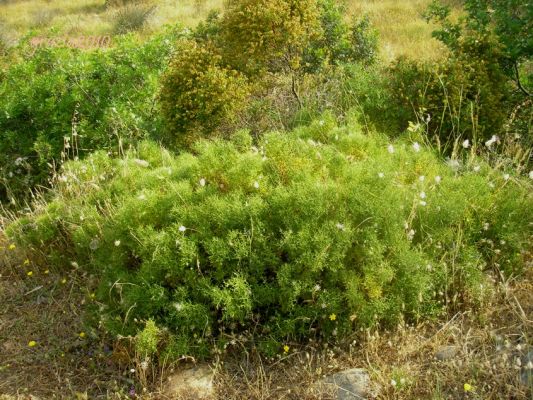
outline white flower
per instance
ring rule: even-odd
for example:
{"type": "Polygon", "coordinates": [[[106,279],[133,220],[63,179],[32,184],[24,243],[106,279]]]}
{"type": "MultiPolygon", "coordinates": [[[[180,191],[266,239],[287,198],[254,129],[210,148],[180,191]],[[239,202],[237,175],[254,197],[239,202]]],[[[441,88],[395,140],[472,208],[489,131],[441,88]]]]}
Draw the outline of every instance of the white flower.
{"type": "Polygon", "coordinates": [[[253,185],[254,187],[254,188],[258,189],[259,187],[259,182],[255,181],[253,185]]]}
{"type": "Polygon", "coordinates": [[[146,361],[142,361],[140,364],[141,368],[144,370],[146,370],[148,367],[148,362],[146,361]]]}
{"type": "Polygon", "coordinates": [[[529,178],[532,179],[533,179],[533,170],[529,172],[529,178]]]}
{"type": "Polygon", "coordinates": [[[118,247],[119,245],[120,247],[121,241],[119,240],[115,240],[114,243],[114,245],[118,247]]]}
{"type": "Polygon", "coordinates": [[[384,177],[384,173],[380,172],[379,171],[378,176],[379,178],[383,178],[384,177]]]}
{"type": "Polygon", "coordinates": [[[201,178],[199,182],[200,186],[204,187],[206,185],[206,181],[205,178],[201,178]]]}
{"type": "Polygon", "coordinates": [[[420,150],[420,146],[418,142],[415,142],[413,145],[413,149],[415,152],[419,152],[420,150]]]}
{"type": "Polygon", "coordinates": [[[319,121],[319,126],[323,126],[324,125],[324,121],[322,120],[319,121]]]}
{"type": "Polygon", "coordinates": [[[416,232],[412,229],[408,232],[407,237],[409,241],[413,240],[415,233],[416,232]]]}
{"type": "Polygon", "coordinates": [[[337,223],[336,226],[339,230],[344,230],[345,228],[345,226],[343,224],[339,223],[337,223]]]}
{"type": "Polygon", "coordinates": [[[449,167],[455,170],[458,170],[460,167],[460,162],[456,159],[452,159],[448,158],[446,162],[449,167]]]}
{"type": "Polygon", "coordinates": [[[420,205],[422,206],[426,206],[427,205],[426,201],[420,201],[420,205]]]}
{"type": "Polygon", "coordinates": [[[314,291],[320,291],[321,287],[319,284],[316,284],[314,287],[314,291]]]}
{"type": "Polygon", "coordinates": [[[146,198],[145,194],[140,194],[138,197],[139,200],[146,200],[146,198]]]}
{"type": "Polygon", "coordinates": [[[435,178],[435,182],[438,184],[440,184],[440,183],[442,179],[440,176],[436,176],[435,178]]]}
{"type": "Polygon", "coordinates": [[[394,152],[394,146],[391,144],[389,144],[387,148],[388,152],[391,154],[395,153],[394,152]]]}
{"type": "Polygon", "coordinates": [[[483,225],[483,230],[487,231],[489,228],[489,223],[485,222],[483,225]]]}
{"type": "Polygon", "coordinates": [[[420,177],[419,175],[419,181],[422,182],[425,180],[425,176],[421,175],[420,177]]]}
{"type": "Polygon", "coordinates": [[[405,378],[401,378],[400,380],[400,384],[403,384],[401,385],[405,384],[406,381],[405,378]]]}
{"type": "Polygon", "coordinates": [[[74,261],[70,261],[72,262],[70,263],[72,267],[77,268],[79,267],[78,263],[74,261]]]}
{"type": "Polygon", "coordinates": [[[492,146],[493,144],[499,140],[498,136],[494,135],[489,140],[485,142],[485,146],[488,147],[492,146]]]}
{"type": "Polygon", "coordinates": [[[149,166],[149,162],[148,162],[144,160],[138,159],[136,159],[134,160],[136,164],[142,167],[147,167],[149,166]]]}
{"type": "Polygon", "coordinates": [[[425,192],[421,192],[420,194],[420,198],[422,199],[426,198],[426,196],[425,192]]]}
{"type": "Polygon", "coordinates": [[[509,180],[510,176],[509,174],[504,174],[503,176],[504,180],[507,180],[505,181],[509,180]]]}
{"type": "Polygon", "coordinates": [[[180,233],[181,232],[185,232],[187,228],[185,226],[181,225],[179,228],[180,233]]]}
{"type": "Polygon", "coordinates": [[[463,148],[467,149],[468,148],[470,147],[470,143],[468,139],[467,139],[465,140],[464,140],[462,144],[463,148]]]}
{"type": "Polygon", "coordinates": [[[130,373],[135,373],[135,369],[133,367],[131,370],[130,368],[130,373]]]}
{"type": "Polygon", "coordinates": [[[394,379],[391,379],[391,382],[390,382],[393,387],[396,387],[397,383],[394,379]]]}
{"type": "Polygon", "coordinates": [[[473,172],[478,172],[480,171],[480,167],[481,166],[477,165],[475,166],[474,166],[473,170],[475,171],[473,172]]]}
{"type": "Polygon", "coordinates": [[[174,307],[178,312],[182,310],[183,309],[183,305],[180,303],[174,303],[173,305],[174,307]]]}

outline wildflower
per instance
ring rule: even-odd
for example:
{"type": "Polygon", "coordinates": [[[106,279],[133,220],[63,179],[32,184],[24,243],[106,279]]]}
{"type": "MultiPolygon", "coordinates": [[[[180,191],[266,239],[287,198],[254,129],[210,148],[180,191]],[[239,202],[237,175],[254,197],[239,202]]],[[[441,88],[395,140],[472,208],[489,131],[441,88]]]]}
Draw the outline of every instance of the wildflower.
{"type": "Polygon", "coordinates": [[[139,200],[146,200],[146,195],[144,194],[140,194],[138,197],[139,200]]]}
{"type": "Polygon", "coordinates": [[[61,281],[62,284],[66,284],[67,280],[66,278],[63,278],[61,281]]]}
{"type": "Polygon", "coordinates": [[[79,333],[79,337],[83,339],[83,337],[84,339],[86,335],[85,332],[83,332],[83,331],[79,333]]]}
{"type": "Polygon", "coordinates": [[[420,194],[420,198],[422,199],[426,198],[426,196],[425,192],[421,192],[420,194]]]}
{"type": "Polygon", "coordinates": [[[91,299],[94,299],[95,297],[95,293],[91,293],[90,296],[91,299]]]}
{"type": "Polygon", "coordinates": [[[330,315],[329,318],[331,321],[335,321],[337,317],[336,314],[335,315],[334,313],[330,315]]]}
{"type": "Polygon", "coordinates": [[[49,274],[49,270],[48,269],[44,271],[44,274],[49,274]]]}
{"type": "Polygon", "coordinates": [[[187,228],[185,226],[181,225],[179,228],[180,233],[181,232],[185,232],[187,228]]]}
{"type": "Polygon", "coordinates": [[[390,379],[392,380],[390,382],[393,387],[396,387],[397,383],[394,379],[390,379]]]}
{"type": "Polygon", "coordinates": [[[200,186],[204,187],[206,185],[206,181],[205,178],[201,178],[199,182],[200,186]]]}
{"type": "Polygon", "coordinates": [[[440,183],[442,179],[440,176],[436,176],[435,178],[435,182],[438,184],[440,184],[440,183]]]}
{"type": "Polygon", "coordinates": [[[406,381],[405,378],[401,378],[400,380],[400,384],[403,384],[401,385],[405,384],[406,381]]]}
{"type": "Polygon", "coordinates": [[[317,283],[314,287],[314,291],[319,291],[321,288],[322,287],[318,284],[317,283]]]}
{"type": "Polygon", "coordinates": [[[426,206],[427,204],[427,202],[425,201],[420,201],[419,205],[420,204],[422,206],[426,206]]]}
{"type": "Polygon", "coordinates": [[[25,265],[29,265],[30,263],[29,259],[25,259],[24,263],[22,264],[25,265]]]}
{"type": "Polygon", "coordinates": [[[290,348],[288,345],[286,345],[283,347],[284,353],[288,353],[290,348]]]}
{"type": "Polygon", "coordinates": [[[384,173],[380,172],[379,171],[378,176],[379,178],[383,178],[384,177],[384,173]]]}
{"type": "Polygon", "coordinates": [[[256,180],[253,185],[254,187],[254,188],[258,189],[259,188],[259,184],[256,180]]]}
{"type": "Polygon", "coordinates": [[[509,174],[504,174],[503,177],[505,181],[509,180],[510,176],[509,174]]]}
{"type": "Polygon", "coordinates": [[[148,362],[146,361],[142,361],[140,364],[141,368],[144,370],[146,370],[148,367],[148,362]]]}
{"type": "Polygon", "coordinates": [[[464,383],[463,387],[465,392],[469,392],[473,390],[473,386],[468,383],[464,383]]]}
{"type": "Polygon", "coordinates": [[[413,149],[415,152],[419,152],[420,150],[420,146],[418,142],[415,142],[413,145],[413,149]]]}
{"type": "Polygon", "coordinates": [[[394,152],[394,146],[391,144],[389,144],[387,148],[388,152],[391,154],[395,153],[394,152]]]}
{"type": "Polygon", "coordinates": [[[488,147],[490,147],[500,139],[495,135],[493,135],[489,140],[485,142],[485,146],[488,147]]]}
{"type": "Polygon", "coordinates": [[[470,143],[468,139],[467,139],[463,141],[462,146],[462,147],[466,149],[470,147],[470,143]]]}
{"type": "Polygon", "coordinates": [[[116,247],[120,246],[121,242],[120,240],[116,240],[115,239],[114,244],[116,247]]]}
{"type": "Polygon", "coordinates": [[[460,167],[461,166],[459,161],[456,159],[447,159],[446,164],[451,168],[454,170],[458,170],[460,167]]]}
{"type": "Polygon", "coordinates": [[[8,250],[13,250],[17,247],[16,246],[15,244],[10,244],[8,248],[10,249],[8,250]]]}
{"type": "Polygon", "coordinates": [[[133,367],[131,370],[130,368],[130,373],[135,373],[135,369],[133,367]]]}
{"type": "Polygon", "coordinates": [[[533,170],[529,172],[529,178],[532,179],[533,179],[533,170]]]}
{"type": "Polygon", "coordinates": [[[322,120],[319,121],[319,126],[323,126],[324,125],[324,121],[322,120]]]}
{"type": "Polygon", "coordinates": [[[33,275],[33,271],[29,271],[28,273],[27,271],[27,276],[30,277],[33,275]]]}
{"type": "Polygon", "coordinates": [[[30,347],[35,347],[37,345],[36,341],[33,340],[29,342],[28,345],[30,347]]]}
{"type": "Polygon", "coordinates": [[[79,267],[78,263],[74,261],[70,261],[72,262],[70,263],[72,267],[77,268],[79,267]]]}
{"type": "Polygon", "coordinates": [[[415,233],[416,232],[412,229],[408,232],[407,237],[409,241],[412,241],[413,240],[415,233]]]}
{"type": "Polygon", "coordinates": [[[422,182],[425,180],[425,176],[424,175],[420,175],[422,176],[419,176],[419,181],[422,182]]]}
{"type": "Polygon", "coordinates": [[[337,223],[336,225],[336,229],[337,227],[338,229],[343,231],[345,228],[345,226],[343,224],[339,223],[337,223]]]}
{"type": "Polygon", "coordinates": [[[480,167],[481,166],[477,165],[475,166],[474,166],[473,170],[475,171],[473,172],[478,172],[480,171],[480,167]]]}

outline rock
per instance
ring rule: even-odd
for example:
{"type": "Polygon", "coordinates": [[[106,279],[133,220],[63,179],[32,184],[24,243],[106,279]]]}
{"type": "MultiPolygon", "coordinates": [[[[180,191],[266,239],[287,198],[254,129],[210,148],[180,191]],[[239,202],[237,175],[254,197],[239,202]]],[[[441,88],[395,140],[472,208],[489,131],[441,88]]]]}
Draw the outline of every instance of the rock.
{"type": "Polygon", "coordinates": [[[447,361],[453,358],[457,355],[459,351],[459,346],[449,345],[447,346],[443,346],[438,349],[435,354],[435,357],[440,361],[447,361]]]}
{"type": "Polygon", "coordinates": [[[371,384],[369,375],[365,369],[356,368],[345,370],[325,378],[321,383],[322,385],[335,387],[336,397],[337,400],[361,400],[371,398],[369,397],[374,395],[371,392],[371,384]]]}
{"type": "Polygon", "coordinates": [[[533,390],[533,348],[526,352],[522,358],[521,362],[522,370],[520,376],[520,380],[523,385],[533,390]]]}
{"type": "Polygon", "coordinates": [[[168,377],[168,381],[164,392],[171,398],[176,397],[185,393],[190,396],[192,394],[198,399],[208,399],[212,397],[214,390],[213,383],[214,371],[206,365],[199,365],[191,368],[183,369],[174,373],[168,377]]]}

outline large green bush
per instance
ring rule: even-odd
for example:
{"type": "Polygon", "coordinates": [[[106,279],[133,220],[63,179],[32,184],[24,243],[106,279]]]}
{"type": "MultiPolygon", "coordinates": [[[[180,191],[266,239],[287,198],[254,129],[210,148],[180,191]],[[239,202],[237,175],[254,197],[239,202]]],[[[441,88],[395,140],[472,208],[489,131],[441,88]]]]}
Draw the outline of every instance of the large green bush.
{"type": "Polygon", "coordinates": [[[393,326],[402,320],[413,321],[437,316],[447,308],[479,304],[489,295],[487,281],[493,269],[506,274],[520,273],[524,262],[521,251],[531,245],[532,197],[531,184],[493,169],[476,158],[445,163],[418,143],[405,139],[393,142],[381,135],[363,135],[357,125],[338,127],[329,116],[289,133],[269,133],[254,145],[246,131],[234,135],[232,141],[202,141],[195,143],[195,154],[185,153],[175,156],[154,143],[146,142],[119,160],[100,150],[83,161],[65,163],[51,201],[11,224],[6,233],[20,245],[33,250],[60,269],[75,265],[99,277],[100,287],[97,293],[99,322],[113,334],[134,335],[143,331],[146,321],[154,321],[161,334],[166,354],[175,357],[185,354],[205,356],[235,339],[244,342],[251,340],[268,355],[279,351],[285,343],[297,340],[342,338],[358,328],[378,325],[393,326]]]}
{"type": "MultiPolygon", "coordinates": [[[[114,39],[114,47],[106,50],[87,51],[65,48],[39,48],[33,56],[20,58],[0,73],[0,201],[5,202],[11,199],[21,200],[28,191],[38,185],[47,185],[52,164],[59,165],[64,158],[81,157],[92,150],[103,149],[116,153],[130,144],[157,132],[158,116],[155,100],[158,78],[161,72],[165,68],[179,30],[169,30],[141,44],[131,36],[114,39]]],[[[21,44],[19,50],[24,53],[28,50],[21,44]]]]}

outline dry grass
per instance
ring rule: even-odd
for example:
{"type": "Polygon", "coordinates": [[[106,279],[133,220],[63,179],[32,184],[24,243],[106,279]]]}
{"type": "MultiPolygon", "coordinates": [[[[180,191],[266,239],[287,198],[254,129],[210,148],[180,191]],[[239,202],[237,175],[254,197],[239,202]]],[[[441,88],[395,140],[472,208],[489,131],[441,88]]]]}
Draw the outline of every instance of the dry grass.
{"type": "MultiPolygon", "coordinates": [[[[380,33],[381,43],[380,51],[382,59],[387,62],[400,55],[427,60],[442,57],[443,47],[431,35],[432,27],[423,20],[421,15],[431,0],[345,0],[350,15],[358,17],[367,14],[380,33]]],[[[106,9],[103,0],[56,0],[52,2],[47,0],[23,0],[0,3],[0,13],[8,23],[8,28],[20,37],[33,28],[44,35],[52,27],[61,34],[84,35],[100,35],[113,33],[113,17],[116,12],[116,8],[106,9]]],[[[146,35],[159,29],[164,25],[178,22],[192,28],[207,15],[210,10],[223,8],[223,0],[183,0],[179,2],[172,0],[155,0],[150,2],[156,6],[155,10],[142,34],[146,35]]]]}
{"type": "MultiPolygon", "coordinates": [[[[530,262],[529,271],[524,279],[495,283],[495,296],[482,310],[465,310],[453,314],[446,320],[412,326],[402,325],[392,332],[366,331],[351,339],[352,343],[337,347],[312,345],[301,347],[293,345],[289,353],[270,360],[263,359],[237,341],[231,352],[210,366],[215,370],[216,399],[240,399],[334,399],[334,394],[315,384],[325,376],[347,368],[366,368],[369,372],[379,399],[533,399],[532,388],[520,384],[520,373],[525,373],[525,365],[519,366],[517,360],[533,347],[533,273],[530,262]],[[433,355],[443,345],[455,345],[459,350],[455,357],[446,361],[437,361],[433,355]],[[463,386],[467,382],[475,389],[465,393],[463,386]]],[[[41,260],[25,261],[25,256],[0,237],[0,382],[0,399],[28,398],[30,394],[44,399],[54,396],[69,398],[126,398],[133,382],[140,383],[143,377],[130,374],[129,369],[139,364],[120,344],[110,345],[102,334],[83,325],[82,317],[90,298],[92,278],[73,267],[70,271],[47,271],[41,260]],[[38,343],[34,348],[27,345],[32,339],[38,343]],[[85,332],[85,337],[80,339],[79,332],[85,332]]],[[[147,390],[137,397],[148,399],[171,399],[163,394],[164,378],[171,370],[167,367],[157,371],[148,381],[147,390]]],[[[184,396],[179,399],[197,399],[194,395],[184,396]]]]}

